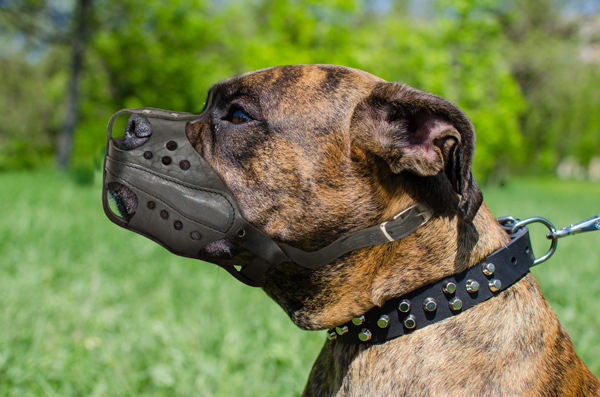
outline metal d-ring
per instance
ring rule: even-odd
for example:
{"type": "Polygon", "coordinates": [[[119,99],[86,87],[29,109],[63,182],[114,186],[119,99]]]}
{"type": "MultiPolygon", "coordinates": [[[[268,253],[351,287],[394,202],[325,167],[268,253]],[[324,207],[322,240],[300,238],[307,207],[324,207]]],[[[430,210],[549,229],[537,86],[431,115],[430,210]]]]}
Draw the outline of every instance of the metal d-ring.
{"type": "Polygon", "coordinates": [[[550,221],[545,218],[541,217],[534,217],[518,221],[510,225],[511,227],[510,233],[513,233],[520,228],[529,224],[534,223],[541,223],[545,225],[550,231],[550,232],[547,236],[547,238],[551,239],[551,243],[550,248],[547,253],[540,257],[535,259],[532,266],[542,263],[549,259],[553,255],[556,250],[557,246],[557,239],[548,237],[556,233],[556,229],[550,221]]]}

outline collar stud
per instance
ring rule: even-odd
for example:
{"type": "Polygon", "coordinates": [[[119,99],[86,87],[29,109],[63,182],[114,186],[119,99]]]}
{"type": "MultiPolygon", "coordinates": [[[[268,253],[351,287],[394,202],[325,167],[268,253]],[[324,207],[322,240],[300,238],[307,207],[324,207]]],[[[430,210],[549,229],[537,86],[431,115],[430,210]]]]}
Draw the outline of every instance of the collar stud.
{"type": "Polygon", "coordinates": [[[389,326],[390,322],[390,320],[389,316],[385,315],[382,315],[377,321],[377,323],[378,327],[382,328],[386,328],[389,326]]]}
{"type": "Polygon", "coordinates": [[[342,325],[344,326],[339,326],[335,328],[336,333],[341,336],[342,335],[346,334],[348,331],[348,326],[346,325],[342,325]]]}
{"type": "Polygon", "coordinates": [[[470,279],[468,279],[465,287],[468,293],[474,293],[478,291],[480,286],[478,282],[474,280],[470,279]]]}
{"type": "Polygon", "coordinates": [[[411,304],[409,300],[408,299],[404,299],[399,303],[398,310],[403,313],[407,313],[409,312],[411,308],[411,304]]]}
{"type": "Polygon", "coordinates": [[[428,312],[434,312],[437,308],[437,303],[435,299],[431,297],[427,297],[429,298],[426,298],[423,304],[423,309],[428,312]]]}
{"type": "Polygon", "coordinates": [[[453,311],[457,311],[461,309],[462,309],[463,303],[459,298],[455,297],[449,301],[449,308],[453,311]]]}
{"type": "Polygon", "coordinates": [[[372,334],[370,330],[364,327],[358,335],[359,340],[360,340],[363,342],[369,341],[372,337],[372,334]]]}
{"type": "Polygon", "coordinates": [[[449,295],[453,294],[456,290],[456,284],[453,282],[449,280],[446,280],[443,284],[442,289],[445,294],[449,295]]]}
{"type": "Polygon", "coordinates": [[[492,276],[495,270],[495,266],[493,263],[489,262],[485,262],[482,266],[482,272],[487,276],[492,276]]]}
{"type": "Polygon", "coordinates": [[[403,325],[405,328],[410,330],[415,328],[417,324],[415,316],[411,315],[410,315],[403,321],[403,325]]]}
{"type": "Polygon", "coordinates": [[[493,279],[489,281],[489,288],[492,292],[496,292],[500,290],[502,287],[502,282],[498,279],[493,279]]]}

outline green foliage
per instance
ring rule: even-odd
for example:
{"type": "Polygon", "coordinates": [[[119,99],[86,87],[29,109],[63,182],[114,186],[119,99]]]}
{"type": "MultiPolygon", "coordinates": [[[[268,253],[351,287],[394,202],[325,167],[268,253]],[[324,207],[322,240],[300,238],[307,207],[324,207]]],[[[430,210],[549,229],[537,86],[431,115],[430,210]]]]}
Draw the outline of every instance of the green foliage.
{"type": "MultiPolygon", "coordinates": [[[[0,309],[0,396],[284,396],[299,395],[325,338],[324,332],[308,332],[298,329],[281,309],[260,290],[245,286],[215,266],[173,255],[148,239],[114,226],[105,216],[100,205],[100,181],[84,186],[74,183],[66,176],[47,171],[0,173],[0,200],[3,204],[3,215],[0,219],[0,290],[3,294],[0,309]]],[[[600,264],[599,233],[590,233],[560,241],[558,251],[552,259],[533,270],[547,299],[571,337],[578,353],[593,372],[600,377],[600,318],[598,314],[600,287],[595,281],[600,264]]],[[[496,216],[511,215],[522,218],[536,215],[545,216],[561,227],[596,213],[600,186],[582,182],[562,182],[524,179],[510,181],[506,186],[483,190],[488,204],[496,216]]],[[[548,247],[545,228],[532,226],[534,252],[540,256],[548,247]]]]}
{"type": "Polygon", "coordinates": [[[60,116],[62,88],[65,75],[57,71],[53,63],[56,59],[52,56],[36,65],[32,65],[28,62],[24,53],[20,52],[8,58],[0,58],[0,69],[4,77],[0,89],[0,106],[2,110],[0,126],[0,169],[31,168],[37,166],[39,158],[47,158],[52,155],[53,147],[53,139],[57,130],[58,117],[60,116]]]}
{"type": "Polygon", "coordinates": [[[498,15],[509,43],[504,52],[514,74],[522,89],[526,104],[526,110],[521,120],[521,130],[524,137],[522,151],[533,167],[539,170],[553,169],[561,159],[570,156],[577,157],[586,165],[593,156],[599,155],[600,135],[600,114],[598,110],[600,94],[596,88],[600,80],[599,60],[586,61],[582,55],[586,49],[594,49],[600,39],[600,31],[597,17],[577,18],[561,15],[559,4],[553,0],[532,0],[524,2],[514,2],[498,15]]]}
{"type": "MultiPolygon", "coordinates": [[[[81,90],[80,122],[75,141],[75,164],[89,163],[104,144],[104,129],[109,116],[120,108],[149,106],[197,112],[202,108],[208,88],[217,81],[247,71],[276,65],[300,63],[323,63],[340,64],[369,71],[388,80],[401,81],[445,97],[462,107],[475,125],[478,137],[474,168],[479,179],[495,181],[526,166],[533,171],[551,171],[562,158],[573,155],[585,163],[599,154],[600,102],[600,70],[597,63],[585,63],[580,56],[582,49],[599,41],[598,32],[582,37],[580,24],[588,20],[560,13],[568,0],[486,1],[462,0],[371,2],[364,0],[235,0],[220,2],[205,0],[126,0],[95,0],[81,90]]],[[[41,39],[52,23],[49,10],[55,7],[63,18],[69,17],[61,2],[25,0],[21,5],[0,5],[0,31],[5,48],[14,48],[20,34],[35,35],[34,45],[15,50],[0,51],[0,66],[10,77],[0,89],[0,104],[6,109],[0,129],[0,169],[38,164],[40,158],[50,158],[63,113],[65,89],[69,74],[64,22],[56,27],[58,40],[41,39]]]]}
{"type": "Polygon", "coordinates": [[[519,164],[523,159],[521,153],[522,137],[519,125],[519,119],[524,108],[524,101],[519,88],[501,51],[503,41],[499,38],[500,26],[487,5],[474,5],[483,3],[452,2],[453,6],[440,7],[443,12],[436,21],[435,30],[430,24],[420,21],[397,24],[402,15],[393,15],[382,24],[374,22],[370,28],[365,30],[363,47],[369,50],[362,55],[360,63],[368,65],[364,68],[389,80],[402,81],[415,87],[441,95],[460,106],[473,121],[477,134],[477,146],[474,168],[480,178],[496,177],[507,171],[508,164],[519,164]],[[369,34],[377,26],[387,33],[383,37],[369,34]]]}

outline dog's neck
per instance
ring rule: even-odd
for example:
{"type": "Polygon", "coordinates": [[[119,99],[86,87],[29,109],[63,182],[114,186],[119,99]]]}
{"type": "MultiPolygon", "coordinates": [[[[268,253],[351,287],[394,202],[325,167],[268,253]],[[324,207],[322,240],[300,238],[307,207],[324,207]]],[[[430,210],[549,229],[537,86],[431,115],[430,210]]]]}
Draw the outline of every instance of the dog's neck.
{"type": "MultiPolygon", "coordinates": [[[[427,223],[407,237],[395,242],[358,250],[333,264],[334,270],[323,268],[308,271],[298,266],[275,267],[265,289],[268,294],[281,305],[299,327],[310,330],[329,329],[343,324],[377,306],[381,306],[387,301],[467,269],[508,242],[508,236],[498,224],[484,204],[472,223],[466,223],[457,216],[436,215],[427,223]],[[326,291],[322,289],[323,284],[330,286],[326,291]]],[[[403,208],[412,203],[404,203],[398,207],[403,208]]]]}
{"type": "MultiPolygon", "coordinates": [[[[380,343],[346,344],[336,340],[327,341],[313,367],[303,395],[344,395],[351,389],[353,395],[370,395],[376,390],[384,390],[395,395],[420,395],[431,388],[445,395],[479,395],[484,391],[500,395],[585,395],[577,382],[562,384],[565,379],[580,379],[584,373],[590,385],[590,396],[598,385],[583,363],[575,354],[568,336],[541,293],[536,281],[530,273],[495,297],[487,300],[462,313],[409,334],[380,343]],[[529,383],[514,381],[517,373],[521,378],[536,380],[529,383]],[[547,378],[548,370],[562,376],[547,378]]],[[[435,218],[423,230],[400,244],[411,251],[406,255],[396,254],[396,272],[389,266],[382,267],[373,279],[372,305],[400,295],[471,266],[506,244],[509,238],[484,205],[470,228],[453,219],[435,218]],[[449,247],[429,262],[438,264],[434,269],[423,269],[418,266],[423,263],[418,253],[436,252],[439,245],[429,251],[422,247],[432,241],[421,241],[427,235],[432,235],[449,247]],[[394,291],[385,289],[391,283],[399,287],[394,291]]]]}
{"type": "Polygon", "coordinates": [[[371,300],[374,306],[380,306],[387,300],[407,293],[451,275],[459,273],[476,264],[484,258],[507,243],[510,239],[484,204],[471,224],[464,223],[459,217],[435,217],[410,236],[399,242],[393,258],[388,264],[380,267],[372,279],[371,300]]]}

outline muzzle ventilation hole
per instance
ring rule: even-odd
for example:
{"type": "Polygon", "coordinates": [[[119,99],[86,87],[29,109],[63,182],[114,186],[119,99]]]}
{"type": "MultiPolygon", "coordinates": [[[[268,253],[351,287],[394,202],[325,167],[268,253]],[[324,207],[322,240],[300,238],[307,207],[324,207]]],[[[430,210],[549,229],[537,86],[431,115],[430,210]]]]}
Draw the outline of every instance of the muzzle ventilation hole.
{"type": "MultiPolygon", "coordinates": [[[[178,231],[182,230],[184,227],[183,223],[179,220],[175,220],[173,223],[173,228],[178,231]]],[[[192,231],[190,234],[190,238],[193,240],[200,240],[202,237],[201,233],[197,231],[192,231]]],[[[166,210],[159,210],[159,216],[164,220],[169,219],[170,213],[166,210]]],[[[147,201],[147,208],[151,210],[156,209],[156,203],[153,201],[147,201]]]]}
{"type": "MultiPolygon", "coordinates": [[[[186,171],[190,169],[191,165],[190,161],[186,160],[182,160],[178,163],[181,170],[186,171]]],[[[174,141],[170,141],[165,144],[167,150],[171,151],[175,151],[178,147],[178,143],[174,141]]],[[[163,156],[161,159],[161,163],[166,166],[172,165],[173,159],[169,156],[163,156]]],[[[144,151],[143,156],[146,160],[150,160],[154,157],[152,151],[144,151]]]]}

